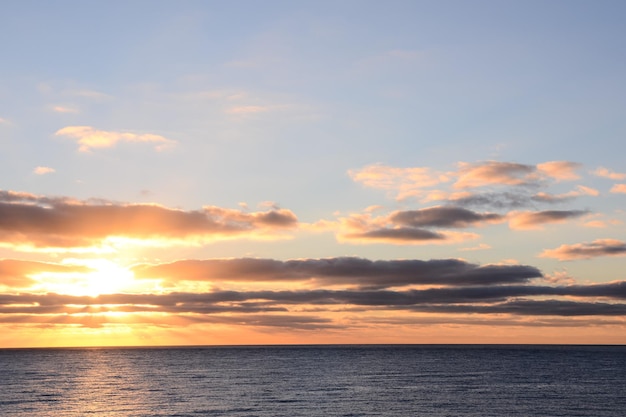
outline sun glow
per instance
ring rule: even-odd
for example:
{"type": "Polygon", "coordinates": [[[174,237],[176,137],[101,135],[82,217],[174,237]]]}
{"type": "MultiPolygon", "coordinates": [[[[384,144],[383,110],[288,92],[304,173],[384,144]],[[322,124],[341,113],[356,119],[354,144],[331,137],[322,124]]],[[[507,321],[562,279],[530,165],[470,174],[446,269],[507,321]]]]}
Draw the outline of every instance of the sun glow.
{"type": "Polygon", "coordinates": [[[127,268],[112,261],[107,259],[72,259],[67,261],[69,263],[86,267],[90,270],[87,272],[63,274],[56,273],[40,274],[39,279],[41,289],[50,292],[78,296],[97,296],[103,294],[110,294],[132,290],[136,285],[134,273],[127,268]]]}

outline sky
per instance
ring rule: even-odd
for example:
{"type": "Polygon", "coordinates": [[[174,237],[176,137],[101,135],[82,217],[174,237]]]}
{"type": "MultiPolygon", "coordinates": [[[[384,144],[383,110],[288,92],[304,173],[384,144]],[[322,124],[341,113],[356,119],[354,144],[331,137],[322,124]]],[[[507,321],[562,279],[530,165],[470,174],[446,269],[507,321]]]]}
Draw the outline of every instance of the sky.
{"type": "Polygon", "coordinates": [[[452,1],[108,1],[1,1],[0,6],[0,289],[0,347],[362,343],[475,343],[626,344],[626,34],[624,1],[452,1]]]}

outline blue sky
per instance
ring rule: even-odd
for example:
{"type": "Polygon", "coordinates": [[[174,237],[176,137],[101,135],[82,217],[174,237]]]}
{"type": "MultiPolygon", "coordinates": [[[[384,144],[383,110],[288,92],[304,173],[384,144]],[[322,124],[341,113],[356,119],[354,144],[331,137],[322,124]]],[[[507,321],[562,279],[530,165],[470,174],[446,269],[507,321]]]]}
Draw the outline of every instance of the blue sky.
{"type": "MultiPolygon", "coordinates": [[[[192,214],[210,205],[227,222],[242,221],[252,232],[186,241],[187,234],[172,244],[139,243],[133,250],[111,249],[108,259],[126,267],[187,259],[237,258],[310,259],[352,256],[375,260],[414,259],[463,259],[476,264],[521,264],[539,268],[550,285],[602,283],[623,279],[625,240],[626,169],[623,154],[626,131],[626,36],[623,21],[626,5],[620,1],[394,1],[278,2],[134,1],[130,2],[22,1],[1,4],[0,31],[3,47],[0,80],[0,190],[31,195],[27,198],[4,197],[3,204],[22,205],[23,227],[4,225],[0,258],[58,263],[93,257],[87,250],[60,248],[31,234],[41,224],[26,215],[31,205],[49,208],[47,198],[72,199],[78,205],[128,206],[148,204],[192,214]],[[262,212],[278,216],[265,221],[262,212]]],[[[7,284],[4,292],[23,291],[7,284]]],[[[119,229],[106,236],[124,236],[119,229]]]]}

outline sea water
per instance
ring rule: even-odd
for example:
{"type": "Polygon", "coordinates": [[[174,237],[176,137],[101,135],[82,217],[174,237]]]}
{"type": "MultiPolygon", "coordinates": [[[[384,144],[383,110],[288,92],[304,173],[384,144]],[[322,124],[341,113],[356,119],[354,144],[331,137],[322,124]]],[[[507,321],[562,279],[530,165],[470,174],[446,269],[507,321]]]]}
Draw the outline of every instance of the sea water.
{"type": "Polygon", "coordinates": [[[498,416],[551,416],[626,417],[626,347],[595,346],[285,346],[156,348],[0,349],[0,415],[16,417],[123,416],[381,416],[498,416]]]}

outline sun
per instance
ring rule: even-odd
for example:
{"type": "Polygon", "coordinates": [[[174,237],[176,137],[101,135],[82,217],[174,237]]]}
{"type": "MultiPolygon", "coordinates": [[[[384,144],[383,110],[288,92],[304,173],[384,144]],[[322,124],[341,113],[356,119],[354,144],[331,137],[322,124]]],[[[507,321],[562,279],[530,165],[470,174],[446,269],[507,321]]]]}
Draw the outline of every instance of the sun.
{"type": "Polygon", "coordinates": [[[83,270],[69,273],[43,273],[38,275],[39,287],[43,291],[76,296],[90,296],[94,297],[104,294],[111,294],[133,290],[137,285],[134,274],[129,268],[108,259],[101,258],[97,259],[65,259],[64,264],[78,267],[83,270]]]}
{"type": "Polygon", "coordinates": [[[111,294],[123,291],[131,286],[134,281],[134,273],[127,268],[109,260],[105,259],[92,259],[85,265],[93,269],[93,272],[89,272],[85,274],[83,283],[84,295],[96,296],[103,294],[111,294]]]}

